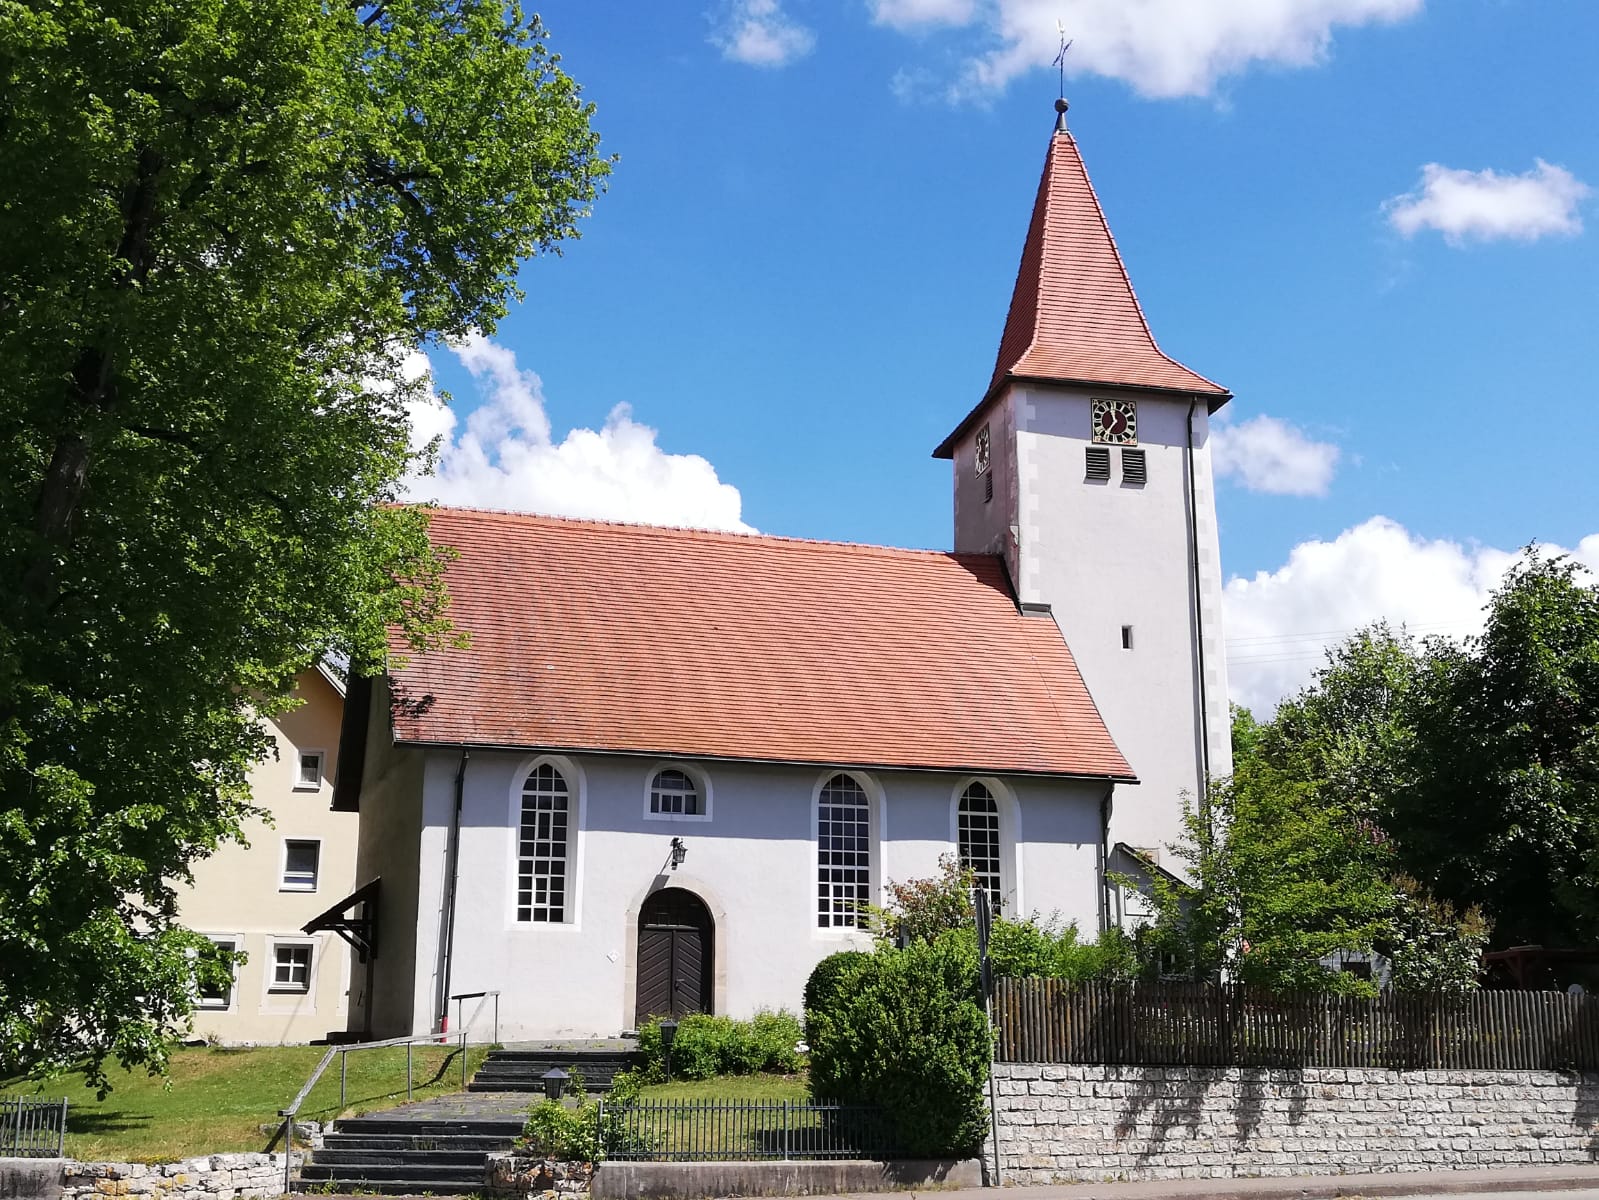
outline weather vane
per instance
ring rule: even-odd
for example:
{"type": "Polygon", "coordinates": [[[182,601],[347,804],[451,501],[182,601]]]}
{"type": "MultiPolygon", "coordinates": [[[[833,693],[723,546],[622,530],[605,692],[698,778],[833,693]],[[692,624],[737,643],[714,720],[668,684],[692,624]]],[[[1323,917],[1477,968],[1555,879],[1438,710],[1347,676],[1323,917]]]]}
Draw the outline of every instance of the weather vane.
{"type": "Polygon", "coordinates": [[[1057,19],[1057,26],[1060,42],[1060,49],[1052,64],[1059,68],[1060,76],[1060,87],[1059,96],[1064,98],[1064,80],[1065,58],[1067,52],[1073,43],[1074,39],[1068,40],[1063,22],[1057,19]]]}

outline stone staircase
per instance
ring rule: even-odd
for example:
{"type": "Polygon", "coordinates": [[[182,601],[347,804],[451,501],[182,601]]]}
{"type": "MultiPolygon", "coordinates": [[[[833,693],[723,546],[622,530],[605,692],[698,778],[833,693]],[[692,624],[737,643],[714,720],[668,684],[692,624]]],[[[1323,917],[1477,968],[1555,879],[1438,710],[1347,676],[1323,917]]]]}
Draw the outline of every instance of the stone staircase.
{"type": "Polygon", "coordinates": [[[521,1115],[465,1116],[434,1120],[380,1114],[337,1121],[303,1167],[293,1185],[295,1192],[318,1192],[437,1196],[483,1194],[488,1154],[510,1150],[524,1123],[521,1115]]]}
{"type": "Polygon", "coordinates": [[[544,1093],[543,1074],[553,1068],[580,1074],[587,1092],[608,1091],[615,1074],[638,1065],[639,1058],[635,1043],[618,1039],[613,1041],[515,1046],[491,1052],[468,1085],[469,1092],[499,1092],[544,1093]]]}

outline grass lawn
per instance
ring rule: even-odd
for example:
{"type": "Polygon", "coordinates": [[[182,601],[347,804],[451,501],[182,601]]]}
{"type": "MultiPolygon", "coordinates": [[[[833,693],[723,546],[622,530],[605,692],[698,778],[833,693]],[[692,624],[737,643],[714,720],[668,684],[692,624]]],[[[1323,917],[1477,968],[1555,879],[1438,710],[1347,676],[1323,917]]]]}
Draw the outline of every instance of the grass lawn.
{"type": "MultiPolygon", "coordinates": [[[[83,1160],[164,1161],[203,1153],[264,1150],[276,1135],[263,1132],[262,1125],[282,1126],[276,1112],[290,1103],[326,1051],[320,1046],[182,1049],[173,1054],[168,1078],[112,1071],[113,1092],[101,1102],[76,1073],[40,1084],[21,1078],[0,1078],[0,1094],[69,1099],[67,1154],[83,1160]]],[[[406,1101],[406,1055],[404,1046],[348,1054],[347,1102],[341,1111],[339,1060],[336,1056],[300,1110],[299,1119],[324,1121],[389,1107],[406,1101]]],[[[460,1090],[459,1051],[436,1046],[417,1046],[413,1050],[414,1098],[460,1090]]],[[[475,1071],[486,1051],[475,1047],[468,1052],[468,1071],[475,1071]]]]}
{"type": "Polygon", "coordinates": [[[757,1074],[746,1076],[725,1076],[704,1080],[682,1081],[646,1086],[641,1091],[641,1099],[649,1100],[758,1101],[805,1101],[808,1097],[808,1084],[806,1075],[757,1074]]]}

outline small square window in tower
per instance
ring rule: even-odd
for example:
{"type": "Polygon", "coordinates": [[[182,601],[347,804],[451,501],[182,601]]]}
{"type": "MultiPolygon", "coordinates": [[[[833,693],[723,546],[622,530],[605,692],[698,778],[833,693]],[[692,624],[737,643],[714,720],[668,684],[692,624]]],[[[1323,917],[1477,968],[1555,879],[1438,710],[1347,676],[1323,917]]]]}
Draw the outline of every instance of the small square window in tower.
{"type": "Polygon", "coordinates": [[[1130,485],[1144,485],[1147,481],[1147,469],[1144,449],[1121,448],[1121,454],[1123,483],[1130,485]]]}
{"type": "Polygon", "coordinates": [[[1088,446],[1085,451],[1085,478],[1090,481],[1108,481],[1110,477],[1110,451],[1108,447],[1100,446],[1088,446]]]}

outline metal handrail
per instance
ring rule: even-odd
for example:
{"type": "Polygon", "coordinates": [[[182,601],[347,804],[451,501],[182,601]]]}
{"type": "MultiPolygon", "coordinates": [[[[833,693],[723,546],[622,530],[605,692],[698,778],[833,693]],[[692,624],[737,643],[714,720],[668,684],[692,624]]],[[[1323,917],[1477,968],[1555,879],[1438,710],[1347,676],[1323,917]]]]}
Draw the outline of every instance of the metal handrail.
{"type": "Polygon", "coordinates": [[[423,1035],[410,1035],[376,1041],[330,1046],[304,1085],[288,1107],[277,1111],[284,1120],[285,1172],[284,1193],[289,1194],[292,1182],[293,1122],[300,1107],[336,1055],[340,1056],[340,1110],[347,1104],[347,1066],[349,1053],[404,1045],[406,1049],[406,1093],[408,1103],[413,1094],[412,1047],[418,1044],[446,1044],[458,1040],[461,1064],[463,1090],[467,1081],[467,1033],[492,998],[494,1009],[493,1029],[490,1044],[498,1043],[498,990],[450,995],[458,1004],[457,1033],[441,1032],[423,1035]],[[463,1023],[460,1018],[462,1002],[467,999],[480,1000],[470,1018],[463,1023]]]}

